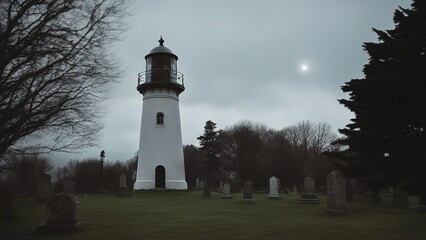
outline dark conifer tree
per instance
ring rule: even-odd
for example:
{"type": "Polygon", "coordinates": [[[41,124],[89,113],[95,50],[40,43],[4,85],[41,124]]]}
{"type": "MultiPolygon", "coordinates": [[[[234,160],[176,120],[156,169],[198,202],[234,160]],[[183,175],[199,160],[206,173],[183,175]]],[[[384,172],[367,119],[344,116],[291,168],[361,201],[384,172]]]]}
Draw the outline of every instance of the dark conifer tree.
{"type": "Polygon", "coordinates": [[[426,53],[426,1],[414,0],[410,9],[399,8],[395,12],[394,17],[395,29],[384,31],[372,29],[378,35],[379,43],[365,43],[363,47],[370,57],[369,61],[363,68],[365,79],[353,79],[342,86],[342,90],[350,95],[349,100],[342,99],[338,101],[353,112],[355,116],[345,128],[339,130],[345,137],[335,143],[348,147],[339,153],[340,161],[336,162],[336,166],[344,170],[347,175],[358,177],[366,177],[370,186],[393,186],[404,183],[426,183],[426,53]]]}

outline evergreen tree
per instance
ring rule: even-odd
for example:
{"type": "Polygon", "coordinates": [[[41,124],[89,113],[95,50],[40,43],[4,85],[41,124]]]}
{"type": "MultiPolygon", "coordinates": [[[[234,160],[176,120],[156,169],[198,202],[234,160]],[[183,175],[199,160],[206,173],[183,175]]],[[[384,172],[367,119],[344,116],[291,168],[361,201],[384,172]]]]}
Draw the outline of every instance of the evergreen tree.
{"type": "Polygon", "coordinates": [[[196,139],[200,140],[199,141],[201,150],[203,150],[206,156],[202,164],[202,174],[205,179],[204,185],[205,191],[206,189],[204,196],[210,196],[209,190],[212,183],[213,178],[220,172],[221,161],[220,160],[220,144],[218,139],[219,137],[220,131],[216,131],[216,124],[210,120],[208,120],[204,128],[204,134],[196,139]]]}
{"type": "Polygon", "coordinates": [[[350,95],[349,100],[343,99],[338,101],[354,113],[356,117],[343,129],[338,130],[346,136],[335,143],[348,147],[343,151],[339,152],[340,161],[335,165],[344,170],[347,175],[358,177],[366,177],[371,187],[392,186],[409,182],[426,183],[426,89],[426,1],[414,0],[410,9],[399,8],[395,12],[394,17],[395,29],[384,31],[372,29],[378,35],[379,43],[364,43],[363,47],[370,57],[369,61],[363,68],[365,79],[353,79],[342,86],[342,90],[350,95]]]}

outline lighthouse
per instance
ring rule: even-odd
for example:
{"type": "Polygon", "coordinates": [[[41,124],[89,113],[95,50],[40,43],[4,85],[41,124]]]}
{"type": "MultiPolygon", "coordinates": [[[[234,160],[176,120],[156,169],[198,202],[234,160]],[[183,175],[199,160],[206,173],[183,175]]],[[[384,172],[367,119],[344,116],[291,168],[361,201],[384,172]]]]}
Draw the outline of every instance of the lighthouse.
{"type": "Polygon", "coordinates": [[[177,71],[177,63],[178,57],[168,48],[164,46],[164,40],[160,36],[159,46],[155,47],[145,56],[146,64],[146,70],[138,74],[138,84],[137,89],[143,96],[142,114],[136,180],[134,187],[135,190],[147,189],[166,189],[187,190],[187,185],[185,175],[181,129],[179,107],[179,95],[185,90],[183,74],[177,71]]]}

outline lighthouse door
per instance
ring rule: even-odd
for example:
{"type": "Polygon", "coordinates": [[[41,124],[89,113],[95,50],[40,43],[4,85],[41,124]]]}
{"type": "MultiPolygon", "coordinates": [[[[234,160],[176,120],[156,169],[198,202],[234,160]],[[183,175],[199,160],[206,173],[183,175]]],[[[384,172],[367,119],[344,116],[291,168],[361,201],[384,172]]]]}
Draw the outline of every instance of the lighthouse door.
{"type": "Polygon", "coordinates": [[[165,188],[165,168],[162,166],[157,166],[155,172],[155,188],[165,188]]]}

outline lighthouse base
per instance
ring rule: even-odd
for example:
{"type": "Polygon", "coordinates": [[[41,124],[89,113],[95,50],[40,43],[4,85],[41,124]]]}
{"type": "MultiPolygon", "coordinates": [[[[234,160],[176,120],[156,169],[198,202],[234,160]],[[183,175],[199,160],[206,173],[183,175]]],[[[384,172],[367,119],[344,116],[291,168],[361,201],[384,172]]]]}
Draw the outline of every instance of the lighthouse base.
{"type": "MultiPolygon", "coordinates": [[[[151,180],[137,180],[134,184],[134,190],[154,190],[156,189],[155,185],[155,181],[151,180]]],[[[166,183],[165,189],[176,190],[186,190],[188,189],[186,181],[178,180],[167,180],[166,183]]]]}

